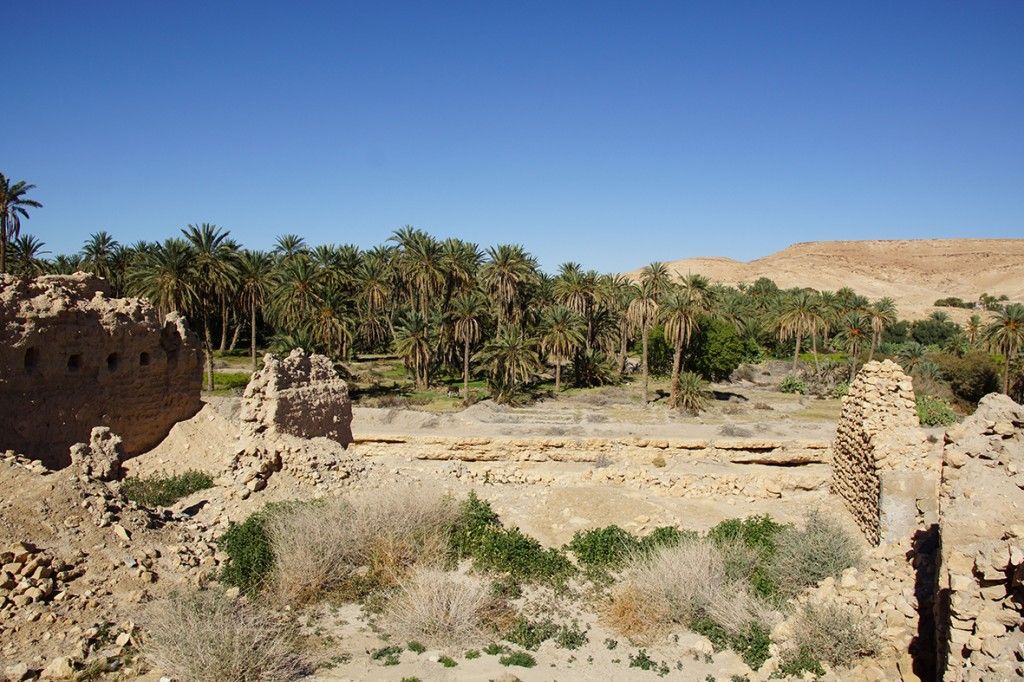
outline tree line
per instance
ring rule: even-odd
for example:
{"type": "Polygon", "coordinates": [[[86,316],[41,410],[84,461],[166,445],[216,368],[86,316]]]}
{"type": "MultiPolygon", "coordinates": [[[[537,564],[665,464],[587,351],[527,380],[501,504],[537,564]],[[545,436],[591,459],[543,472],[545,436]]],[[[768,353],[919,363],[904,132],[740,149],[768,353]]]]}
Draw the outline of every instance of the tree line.
{"type": "Polygon", "coordinates": [[[616,382],[632,370],[628,359],[637,356],[644,403],[650,401],[651,342],[664,344],[670,367],[670,406],[688,409],[698,407],[705,380],[724,378],[741,362],[791,354],[794,372],[807,351],[816,370],[823,352],[844,353],[851,379],[859,363],[882,353],[897,356],[946,343],[964,353],[981,347],[1003,355],[1003,391],[1010,392],[1011,363],[1024,347],[1024,305],[1002,304],[985,322],[976,314],[965,329],[941,315],[912,323],[899,319],[894,301],[885,298],[873,302],[847,288],[832,292],[802,288],[783,290],[768,278],[735,287],[712,283],[701,275],[676,276],[662,263],[650,263],[636,277],[597,273],[571,261],[561,265],[556,274],[547,274],[520,244],[502,244],[486,248],[456,238],[438,239],[410,225],[394,231],[385,244],[366,250],[353,245],[310,245],[298,234],[282,234],[269,252],[243,248],[226,229],[207,223],[189,225],[165,241],[121,244],[104,230],[91,235],[79,252],[46,258],[45,243],[19,230],[28,210],[42,205],[26,196],[34,186],[0,177],[0,270],[26,276],[84,271],[106,278],[114,294],[146,297],[163,315],[174,310],[187,316],[200,336],[206,360],[208,389],[213,387],[213,351],[234,349],[245,333],[254,367],[260,345],[282,350],[299,347],[343,361],[361,353],[394,353],[400,356],[418,390],[428,389],[439,374],[462,375],[463,398],[468,404],[470,379],[483,373],[497,401],[515,401],[549,369],[558,393],[565,377],[576,387],[616,382]]]}

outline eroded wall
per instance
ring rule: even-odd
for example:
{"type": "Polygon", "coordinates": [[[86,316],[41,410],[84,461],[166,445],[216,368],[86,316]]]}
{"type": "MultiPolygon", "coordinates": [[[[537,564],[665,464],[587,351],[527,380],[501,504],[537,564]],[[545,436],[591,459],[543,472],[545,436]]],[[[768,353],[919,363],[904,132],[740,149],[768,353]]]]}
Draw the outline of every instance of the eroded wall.
{"type": "Polygon", "coordinates": [[[940,509],[941,562],[937,574],[936,616],[939,666],[945,680],[952,682],[1017,679],[1024,677],[1024,631],[1024,425],[1024,409],[1002,394],[991,394],[982,400],[975,414],[947,432],[943,461],[940,509]]]}
{"type": "Polygon", "coordinates": [[[199,410],[202,362],[197,345],[183,318],[172,313],[164,321],[147,301],[131,298],[110,298],[104,280],[82,273],[69,276],[45,276],[29,280],[0,274],[0,450],[10,449],[40,460],[52,468],[70,463],[69,447],[78,442],[88,442],[93,427],[105,426],[121,437],[123,452],[130,457],[157,445],[175,422],[189,418],[199,410]]]}

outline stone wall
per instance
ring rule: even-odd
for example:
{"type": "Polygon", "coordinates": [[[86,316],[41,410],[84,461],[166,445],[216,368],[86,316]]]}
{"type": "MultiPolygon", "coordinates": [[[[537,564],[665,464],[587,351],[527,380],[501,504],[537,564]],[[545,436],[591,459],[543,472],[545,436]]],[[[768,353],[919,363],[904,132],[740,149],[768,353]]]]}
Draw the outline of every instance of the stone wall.
{"type": "Polygon", "coordinates": [[[983,399],[974,415],[947,431],[943,461],[940,509],[941,562],[937,574],[936,624],[939,661],[938,668],[950,682],[1024,678],[1024,558],[1024,409],[1002,394],[991,394],[983,399]]]}
{"type": "Polygon", "coordinates": [[[47,466],[60,467],[70,463],[69,447],[76,442],[88,442],[93,427],[106,426],[121,437],[123,452],[130,457],[157,445],[175,422],[189,418],[199,410],[202,361],[197,343],[181,317],[171,313],[164,321],[147,301],[131,298],[110,298],[104,280],[82,273],[69,276],[45,276],[29,280],[0,274],[0,449],[12,449],[43,461],[47,466]]]}
{"type": "Polygon", "coordinates": [[[936,448],[930,447],[924,431],[919,427],[912,381],[896,363],[887,360],[867,363],[858,373],[843,400],[843,407],[833,446],[832,472],[832,491],[842,498],[867,539],[874,544],[881,542],[901,542],[910,536],[916,526],[924,521],[934,521],[938,476],[938,457],[936,448]],[[921,514],[932,518],[920,519],[921,514]]]}

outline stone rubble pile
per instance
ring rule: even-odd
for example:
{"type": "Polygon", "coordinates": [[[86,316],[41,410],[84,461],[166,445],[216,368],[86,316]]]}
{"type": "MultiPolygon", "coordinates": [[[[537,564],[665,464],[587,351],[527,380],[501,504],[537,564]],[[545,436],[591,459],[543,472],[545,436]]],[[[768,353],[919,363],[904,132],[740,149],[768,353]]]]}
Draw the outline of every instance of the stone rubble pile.
{"type": "Polygon", "coordinates": [[[992,394],[982,399],[975,414],[947,431],[940,502],[941,563],[938,570],[936,616],[940,672],[951,682],[1024,678],[1024,409],[1004,395],[992,394]]]}
{"type": "Polygon", "coordinates": [[[11,618],[21,608],[34,603],[47,603],[53,600],[61,601],[66,597],[65,585],[81,574],[72,566],[56,559],[49,553],[26,541],[22,541],[0,553],[0,620],[11,618]]]}
{"type": "Polygon", "coordinates": [[[108,427],[94,427],[91,432],[89,443],[77,443],[71,446],[70,451],[71,464],[78,467],[86,477],[100,481],[112,481],[120,479],[122,458],[121,447],[122,439],[111,431],[108,427]]]}

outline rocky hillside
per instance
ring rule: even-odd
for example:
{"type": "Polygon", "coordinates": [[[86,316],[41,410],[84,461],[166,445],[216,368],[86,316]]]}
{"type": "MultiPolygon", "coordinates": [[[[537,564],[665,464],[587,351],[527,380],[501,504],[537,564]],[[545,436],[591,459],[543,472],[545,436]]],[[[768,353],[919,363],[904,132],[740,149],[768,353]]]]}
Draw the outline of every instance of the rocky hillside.
{"type": "MultiPolygon", "coordinates": [[[[952,296],[974,301],[982,292],[998,296],[1004,294],[1017,301],[1024,300],[1024,239],[945,239],[941,240],[880,240],[804,242],[748,263],[721,257],[698,257],[667,262],[670,269],[679,274],[700,273],[715,281],[730,284],[753,281],[763,276],[771,278],[782,287],[808,286],[821,290],[834,290],[847,286],[873,299],[889,295],[897,301],[902,315],[911,318],[925,317],[933,310],[932,303],[937,299],[952,296]]],[[[954,318],[967,317],[969,312],[942,308],[954,318]]]]}

